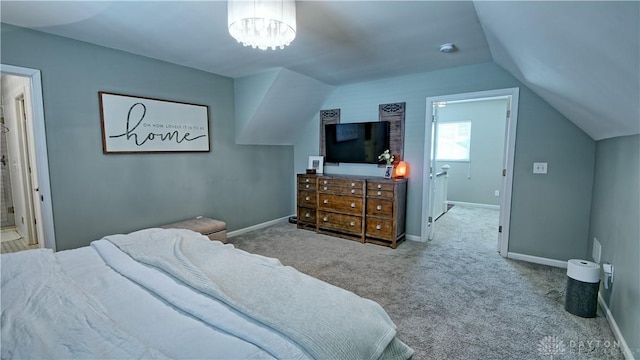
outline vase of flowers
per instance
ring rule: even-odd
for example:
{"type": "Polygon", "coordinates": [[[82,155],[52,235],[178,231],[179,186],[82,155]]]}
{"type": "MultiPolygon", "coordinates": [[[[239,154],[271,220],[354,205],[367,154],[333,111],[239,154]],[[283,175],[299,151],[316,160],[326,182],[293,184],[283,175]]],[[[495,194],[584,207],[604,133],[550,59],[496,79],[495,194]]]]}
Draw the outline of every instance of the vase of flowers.
{"type": "Polygon", "coordinates": [[[393,166],[392,164],[394,160],[394,156],[392,155],[388,149],[378,156],[378,160],[381,161],[385,161],[386,163],[385,171],[384,176],[386,178],[391,178],[393,174],[393,166]]]}

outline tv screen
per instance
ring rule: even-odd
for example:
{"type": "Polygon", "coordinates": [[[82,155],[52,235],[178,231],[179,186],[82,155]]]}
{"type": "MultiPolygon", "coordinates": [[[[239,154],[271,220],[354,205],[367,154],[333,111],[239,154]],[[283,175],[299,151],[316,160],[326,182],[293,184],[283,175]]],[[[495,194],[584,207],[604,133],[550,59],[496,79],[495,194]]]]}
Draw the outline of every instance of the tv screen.
{"type": "Polygon", "coordinates": [[[388,121],[380,121],[376,122],[352,123],[330,124],[325,125],[326,162],[332,163],[368,163],[375,164],[379,163],[378,156],[389,148],[389,133],[390,125],[388,121]]]}

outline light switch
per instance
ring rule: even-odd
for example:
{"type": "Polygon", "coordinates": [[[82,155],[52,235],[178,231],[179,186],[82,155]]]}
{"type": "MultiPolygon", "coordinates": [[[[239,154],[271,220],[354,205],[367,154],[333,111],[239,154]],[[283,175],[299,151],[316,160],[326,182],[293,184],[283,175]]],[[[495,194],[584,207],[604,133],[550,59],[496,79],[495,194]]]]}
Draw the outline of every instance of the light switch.
{"type": "Polygon", "coordinates": [[[533,165],[533,173],[536,174],[547,174],[547,163],[545,162],[535,162],[533,165]]]}

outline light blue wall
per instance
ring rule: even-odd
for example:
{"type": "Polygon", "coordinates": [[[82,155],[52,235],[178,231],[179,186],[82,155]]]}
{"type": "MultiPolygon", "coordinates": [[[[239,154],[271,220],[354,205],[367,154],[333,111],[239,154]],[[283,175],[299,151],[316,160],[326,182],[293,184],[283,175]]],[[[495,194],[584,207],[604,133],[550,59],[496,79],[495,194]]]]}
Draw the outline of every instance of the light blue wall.
{"type": "Polygon", "coordinates": [[[589,218],[590,214],[595,152],[595,141],[538,97],[521,88],[516,143],[509,252],[524,254],[564,261],[573,258],[584,258],[587,254],[589,218]],[[533,174],[533,162],[548,162],[548,175],[533,174]]]}
{"type": "Polygon", "coordinates": [[[278,74],[278,70],[272,70],[267,72],[256,75],[234,79],[235,119],[236,133],[236,137],[238,137],[262,102],[267,92],[278,74]]]}
{"type": "MultiPolygon", "coordinates": [[[[425,131],[426,97],[507,88],[520,87],[520,98],[515,156],[514,183],[509,251],[561,260],[584,256],[587,248],[588,227],[593,175],[594,141],[494,62],[355,84],[338,87],[321,108],[326,109],[341,108],[341,122],[369,121],[378,119],[378,104],[406,101],[405,160],[411,165],[408,189],[407,234],[420,237],[425,131]],[[532,175],[533,161],[548,161],[550,170],[547,176],[532,175]]],[[[319,117],[308,124],[295,146],[294,162],[296,172],[304,172],[309,155],[317,155],[319,151],[319,117]]],[[[341,165],[337,167],[326,167],[325,171],[332,173],[358,174],[382,176],[383,170],[374,165],[341,165]]]]}
{"type": "Polygon", "coordinates": [[[447,199],[453,201],[500,206],[501,198],[495,196],[495,191],[502,188],[502,175],[504,152],[506,120],[508,100],[504,99],[489,100],[446,104],[448,105],[438,109],[438,121],[441,123],[461,121],[471,121],[470,161],[437,161],[436,173],[441,171],[441,165],[450,165],[448,176],[448,192],[447,199]]]}
{"type": "Polygon", "coordinates": [[[290,175],[293,168],[293,148],[289,146],[239,146],[235,144],[234,113],[234,92],[232,79],[77,41],[2,24],[2,63],[41,70],[53,209],[57,249],[62,250],[82,246],[107,234],[129,231],[201,215],[225,220],[230,231],[290,215],[294,183],[290,175]],[[102,153],[100,116],[98,90],[207,105],[209,109],[211,136],[211,153],[195,153],[106,155],[102,153]]]}
{"type": "Polygon", "coordinates": [[[596,145],[596,155],[592,210],[591,209],[590,250],[595,236],[601,244],[601,263],[611,263],[614,267],[614,282],[608,290],[601,285],[600,290],[620,329],[629,347],[636,358],[640,358],[640,208],[640,135],[613,138],[599,141],[596,145]]]}

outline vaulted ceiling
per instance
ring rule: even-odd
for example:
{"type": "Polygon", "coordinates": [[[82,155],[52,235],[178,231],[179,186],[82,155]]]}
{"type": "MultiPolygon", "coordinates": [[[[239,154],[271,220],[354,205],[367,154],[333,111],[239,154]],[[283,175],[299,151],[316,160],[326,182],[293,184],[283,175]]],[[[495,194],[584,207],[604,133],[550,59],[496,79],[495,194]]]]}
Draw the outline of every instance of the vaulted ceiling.
{"type": "Polygon", "coordinates": [[[283,68],[332,86],[493,61],[500,65],[596,140],[612,137],[640,133],[640,2],[584,1],[561,2],[551,1],[297,1],[297,37],[290,46],[282,50],[261,51],[243,47],[229,36],[227,30],[227,3],[223,1],[137,1],[87,2],[7,1],[0,2],[1,21],[7,23],[121,50],[234,78],[242,78],[283,68]],[[457,52],[445,54],[438,51],[439,45],[449,42],[456,43],[457,52]]]}

